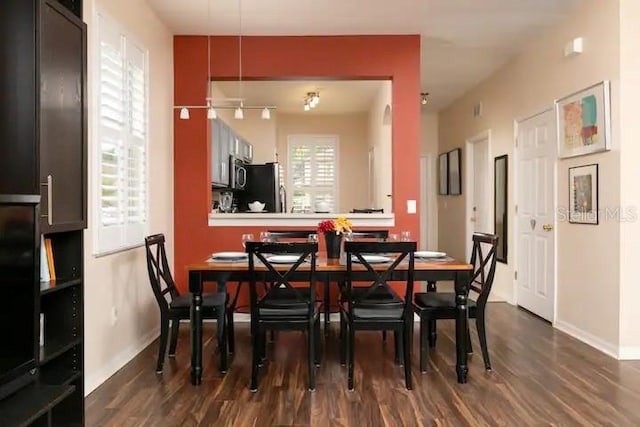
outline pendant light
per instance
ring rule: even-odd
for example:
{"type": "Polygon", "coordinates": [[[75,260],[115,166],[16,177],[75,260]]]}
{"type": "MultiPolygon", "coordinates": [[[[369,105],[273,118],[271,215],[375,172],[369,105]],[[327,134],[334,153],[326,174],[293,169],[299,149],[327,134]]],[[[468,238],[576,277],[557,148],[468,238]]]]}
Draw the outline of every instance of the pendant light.
{"type": "Polygon", "coordinates": [[[186,107],[182,107],[180,111],[180,113],[179,118],[183,120],[188,120],[190,117],[189,111],[186,107]]]}
{"type": "Polygon", "coordinates": [[[262,110],[261,117],[264,120],[270,120],[271,116],[270,115],[270,110],[266,107],[262,110]]]}
{"type": "MultiPolygon", "coordinates": [[[[238,86],[239,98],[242,99],[242,0],[238,0],[239,24],[239,34],[238,38],[239,54],[239,73],[238,86]]],[[[241,100],[240,106],[236,109],[234,114],[234,118],[240,120],[244,119],[243,104],[241,100]]]]}

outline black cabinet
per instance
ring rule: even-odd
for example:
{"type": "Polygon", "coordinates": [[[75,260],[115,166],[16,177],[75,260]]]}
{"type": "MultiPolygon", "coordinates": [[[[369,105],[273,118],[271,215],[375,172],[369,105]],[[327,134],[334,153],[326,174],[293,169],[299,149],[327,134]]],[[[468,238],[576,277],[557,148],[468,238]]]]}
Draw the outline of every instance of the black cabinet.
{"type": "Polygon", "coordinates": [[[40,13],[40,52],[39,56],[40,114],[40,179],[43,217],[41,228],[43,232],[63,231],[86,228],[86,116],[86,92],[85,88],[86,72],[86,29],[84,24],[74,15],[65,9],[57,2],[43,1],[40,13]]]}
{"type": "MultiPolygon", "coordinates": [[[[87,148],[86,65],[87,61],[86,26],[81,20],[82,0],[3,0],[0,9],[0,100],[0,182],[0,199],[5,195],[31,195],[40,201],[37,207],[40,233],[35,236],[34,247],[40,247],[40,238],[48,243],[50,259],[55,271],[55,279],[41,283],[32,305],[38,334],[32,339],[37,382],[0,401],[0,425],[41,425],[84,426],[84,353],[83,349],[84,307],[83,230],[86,226],[87,210],[87,148]]],[[[18,324],[5,322],[11,333],[25,333],[18,324]]],[[[35,263],[33,278],[40,278],[41,263],[35,263]]],[[[8,297],[7,304],[18,303],[19,297],[8,297]]]]}

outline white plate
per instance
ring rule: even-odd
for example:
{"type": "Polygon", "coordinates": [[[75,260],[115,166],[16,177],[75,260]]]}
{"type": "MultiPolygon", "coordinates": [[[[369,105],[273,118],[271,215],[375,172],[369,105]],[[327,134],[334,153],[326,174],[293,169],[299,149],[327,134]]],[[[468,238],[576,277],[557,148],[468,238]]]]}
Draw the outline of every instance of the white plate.
{"type": "Polygon", "coordinates": [[[301,255],[273,255],[266,258],[266,259],[269,263],[280,264],[292,264],[296,263],[299,259],[301,255]]]}
{"type": "Polygon", "coordinates": [[[245,259],[247,258],[247,254],[243,252],[218,252],[213,254],[212,253],[211,258],[217,260],[232,260],[245,259]]]}
{"type": "Polygon", "coordinates": [[[416,251],[415,253],[415,257],[418,258],[441,258],[446,257],[446,253],[444,252],[430,251],[416,251]]]}
{"type": "MultiPolygon", "coordinates": [[[[390,258],[385,256],[373,255],[362,255],[362,258],[367,262],[372,264],[377,263],[385,263],[390,262],[393,260],[390,258]]],[[[358,263],[362,262],[356,257],[356,256],[352,256],[352,261],[358,263]]]]}

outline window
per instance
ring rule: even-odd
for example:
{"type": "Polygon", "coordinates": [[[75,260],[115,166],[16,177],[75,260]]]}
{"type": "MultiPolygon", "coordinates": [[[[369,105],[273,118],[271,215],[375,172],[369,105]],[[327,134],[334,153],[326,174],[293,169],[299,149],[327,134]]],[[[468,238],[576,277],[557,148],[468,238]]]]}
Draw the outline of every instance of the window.
{"type": "Polygon", "coordinates": [[[148,87],[147,50],[136,44],[112,21],[99,14],[98,19],[98,48],[97,127],[98,155],[95,180],[96,184],[97,232],[95,252],[99,254],[111,252],[140,245],[147,231],[147,176],[148,172],[147,157],[148,134],[147,125],[148,103],[148,87]]]}
{"type": "Polygon", "coordinates": [[[325,202],[327,211],[335,213],[338,209],[338,178],[337,174],[338,164],[338,144],[337,137],[331,136],[294,135],[289,137],[288,169],[289,185],[291,196],[291,205],[294,212],[326,210],[321,206],[321,202],[325,202]]]}

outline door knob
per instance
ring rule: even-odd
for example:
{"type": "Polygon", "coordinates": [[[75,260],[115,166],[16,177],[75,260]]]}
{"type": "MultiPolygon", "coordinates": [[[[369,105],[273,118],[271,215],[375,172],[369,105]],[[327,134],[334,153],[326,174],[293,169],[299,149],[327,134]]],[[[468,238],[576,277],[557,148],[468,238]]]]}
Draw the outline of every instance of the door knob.
{"type": "Polygon", "coordinates": [[[549,231],[553,230],[553,226],[550,224],[547,224],[543,225],[543,230],[548,232],[549,231]]]}

